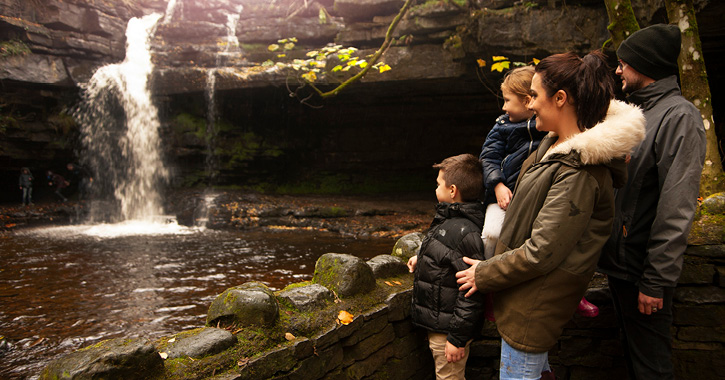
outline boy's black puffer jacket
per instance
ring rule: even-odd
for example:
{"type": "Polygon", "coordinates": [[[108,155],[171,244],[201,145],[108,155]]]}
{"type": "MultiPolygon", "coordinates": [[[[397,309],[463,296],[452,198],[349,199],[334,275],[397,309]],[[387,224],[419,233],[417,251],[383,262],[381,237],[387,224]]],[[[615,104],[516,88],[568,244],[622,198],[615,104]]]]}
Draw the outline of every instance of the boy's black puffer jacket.
{"type": "Polygon", "coordinates": [[[440,203],[436,206],[437,212],[419,252],[414,284],[411,315],[414,324],[431,331],[448,334],[448,341],[457,347],[463,347],[481,328],[483,321],[483,295],[477,292],[470,298],[464,297],[465,293],[458,290],[455,274],[459,271],[469,269],[469,265],[462,261],[463,256],[483,261],[483,244],[480,236],[484,215],[483,204],[477,203],[440,203]]]}

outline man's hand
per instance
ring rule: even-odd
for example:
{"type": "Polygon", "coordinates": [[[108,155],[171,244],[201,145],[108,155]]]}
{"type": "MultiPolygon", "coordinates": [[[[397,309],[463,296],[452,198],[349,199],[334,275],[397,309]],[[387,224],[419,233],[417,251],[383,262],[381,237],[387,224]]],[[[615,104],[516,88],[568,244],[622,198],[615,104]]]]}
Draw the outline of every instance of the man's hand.
{"type": "Polygon", "coordinates": [[[638,298],[638,308],[640,313],[648,315],[652,314],[657,312],[663,308],[663,298],[656,298],[648,296],[640,292],[638,298]]]}
{"type": "Polygon", "coordinates": [[[471,259],[467,257],[463,257],[463,261],[472,266],[465,270],[456,273],[457,283],[460,284],[459,291],[463,291],[468,290],[464,297],[469,297],[475,293],[477,289],[475,282],[475,273],[476,267],[481,261],[479,260],[471,259]]]}
{"type": "Polygon", "coordinates": [[[495,186],[494,190],[499,207],[505,211],[510,203],[512,196],[512,192],[502,181],[495,186]]]}
{"type": "Polygon", "coordinates": [[[412,273],[415,271],[417,264],[418,259],[417,255],[410,257],[407,263],[407,267],[408,267],[410,273],[412,273]]]}
{"type": "Polygon", "coordinates": [[[449,363],[453,363],[457,362],[462,359],[465,355],[465,347],[461,347],[459,348],[446,340],[445,353],[446,358],[449,363]]]}

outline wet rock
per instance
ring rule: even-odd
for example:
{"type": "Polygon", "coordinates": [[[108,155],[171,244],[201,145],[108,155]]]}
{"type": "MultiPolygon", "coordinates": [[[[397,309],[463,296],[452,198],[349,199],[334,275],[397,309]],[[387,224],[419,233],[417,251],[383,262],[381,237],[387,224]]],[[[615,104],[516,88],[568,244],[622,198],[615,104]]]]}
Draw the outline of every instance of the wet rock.
{"type": "Polygon", "coordinates": [[[393,248],[392,255],[398,257],[402,259],[406,262],[411,257],[418,254],[423,240],[425,236],[421,233],[415,232],[406,235],[400,238],[395,244],[393,248]]]}
{"type": "Polygon", "coordinates": [[[360,258],[348,254],[328,253],[321,256],[317,261],[312,282],[322,285],[335,292],[340,297],[348,297],[360,293],[368,292],[375,288],[376,284],[372,269],[360,258]]]}
{"type": "Polygon", "coordinates": [[[175,341],[169,343],[164,349],[170,359],[181,357],[199,358],[221,352],[232,346],[237,342],[237,338],[229,331],[222,329],[206,327],[175,335],[173,339],[175,341]]]}
{"type": "Polygon", "coordinates": [[[18,55],[4,58],[2,66],[0,68],[0,79],[8,79],[23,82],[27,82],[49,84],[66,84],[70,82],[62,58],[35,54],[28,54],[26,55],[18,55]]]}
{"type": "Polygon", "coordinates": [[[720,192],[722,193],[717,193],[710,196],[704,200],[701,206],[701,210],[710,214],[716,214],[725,215],[725,192],[720,192]]]}
{"type": "Polygon", "coordinates": [[[402,0],[336,0],[334,3],[334,8],[338,14],[345,18],[347,20],[359,21],[370,20],[375,16],[392,14],[396,14],[405,2],[402,0]]]}
{"type": "Polygon", "coordinates": [[[215,325],[219,322],[226,323],[235,323],[242,326],[257,325],[273,325],[277,321],[279,314],[279,309],[274,295],[270,289],[264,284],[257,282],[248,282],[239,286],[227,289],[213,301],[209,308],[207,319],[207,326],[211,326],[215,325]]]}
{"type": "Polygon", "coordinates": [[[367,263],[371,268],[376,279],[377,278],[386,278],[409,272],[408,271],[406,264],[401,258],[390,255],[378,255],[367,261],[367,263]]]}
{"type": "Polygon", "coordinates": [[[50,363],[43,371],[40,376],[41,380],[60,379],[147,379],[154,378],[163,368],[163,361],[155,347],[149,341],[137,339],[124,339],[120,338],[101,342],[97,344],[74,352],[50,363]]]}
{"type": "Polygon", "coordinates": [[[312,311],[312,310],[324,308],[326,303],[334,301],[334,296],[330,290],[323,286],[318,284],[310,284],[310,285],[284,290],[279,293],[278,297],[289,303],[300,311],[312,311]]]}

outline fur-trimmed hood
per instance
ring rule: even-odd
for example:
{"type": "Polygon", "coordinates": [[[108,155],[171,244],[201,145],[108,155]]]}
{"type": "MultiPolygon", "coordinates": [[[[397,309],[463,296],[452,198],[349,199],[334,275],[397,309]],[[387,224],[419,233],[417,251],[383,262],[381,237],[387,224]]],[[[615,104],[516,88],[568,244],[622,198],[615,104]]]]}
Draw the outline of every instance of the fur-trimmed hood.
{"type": "MultiPolygon", "coordinates": [[[[545,160],[551,156],[557,154],[567,155],[573,151],[578,152],[580,162],[585,165],[607,164],[615,159],[624,157],[632,152],[635,147],[639,145],[645,136],[645,120],[642,110],[637,107],[618,100],[612,100],[604,120],[593,127],[572,137],[568,140],[549,150],[541,160],[545,160]]],[[[547,137],[556,137],[556,133],[551,132],[547,137]]]]}

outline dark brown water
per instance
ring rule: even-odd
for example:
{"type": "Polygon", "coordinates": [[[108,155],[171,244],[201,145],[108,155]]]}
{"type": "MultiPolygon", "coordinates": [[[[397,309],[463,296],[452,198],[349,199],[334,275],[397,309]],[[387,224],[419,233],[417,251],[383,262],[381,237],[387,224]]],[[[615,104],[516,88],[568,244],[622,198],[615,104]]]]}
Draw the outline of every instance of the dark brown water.
{"type": "MultiPolygon", "coordinates": [[[[153,235],[118,236],[118,232],[93,230],[88,227],[54,227],[46,229],[24,230],[11,235],[0,236],[0,335],[5,336],[11,344],[10,350],[0,351],[0,379],[34,379],[51,359],[102,340],[119,337],[141,337],[155,338],[204,325],[208,306],[215,297],[226,289],[250,281],[260,281],[277,290],[290,283],[311,279],[317,257],[328,252],[349,253],[365,259],[391,252],[394,241],[390,239],[362,239],[344,238],[337,235],[306,231],[263,232],[194,230],[179,228],[153,235]]],[[[143,226],[139,232],[149,233],[143,226]]]]}

